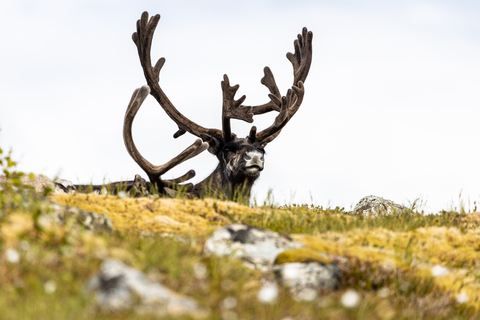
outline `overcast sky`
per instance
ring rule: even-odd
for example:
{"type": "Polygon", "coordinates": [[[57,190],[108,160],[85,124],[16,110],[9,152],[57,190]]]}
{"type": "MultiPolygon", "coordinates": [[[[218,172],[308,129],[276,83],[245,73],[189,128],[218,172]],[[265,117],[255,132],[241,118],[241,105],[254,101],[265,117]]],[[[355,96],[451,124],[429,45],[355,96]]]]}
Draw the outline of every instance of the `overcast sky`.
{"type": "MultiPolygon", "coordinates": [[[[153,61],[164,56],[167,60],[160,77],[161,86],[175,106],[187,117],[205,127],[221,128],[221,79],[227,73],[232,84],[241,84],[237,96],[246,95],[245,105],[266,103],[268,90],[259,83],[266,65],[272,69],[281,91],[285,93],[293,81],[291,64],[284,55],[293,51],[293,41],[304,25],[314,32],[312,67],[305,85],[306,91],[302,106],[277,139],[267,146],[266,167],[254,188],[254,197],[262,204],[270,189],[276,203],[306,203],[351,209],[361,197],[372,194],[408,205],[419,198],[426,213],[459,206],[460,198],[470,210],[480,199],[480,150],[479,146],[480,86],[480,2],[473,1],[206,1],[17,0],[0,2],[0,148],[12,150],[22,170],[70,180],[76,183],[105,182],[131,179],[138,173],[147,177],[127,153],[122,138],[123,116],[133,90],[146,83],[131,36],[143,11],[162,16],[156,31],[152,49],[153,61]]],[[[134,122],[134,139],[142,154],[154,164],[165,163],[194,141],[195,137],[187,134],[175,140],[171,137],[177,128],[153,98],[148,97],[134,122]]],[[[197,173],[194,183],[206,177],[217,165],[216,157],[205,152],[166,174],[165,178],[176,177],[193,168],[197,173]]],[[[246,137],[251,125],[234,120],[233,132],[246,137]]],[[[261,129],[272,124],[273,116],[256,116],[255,125],[261,129]]]]}

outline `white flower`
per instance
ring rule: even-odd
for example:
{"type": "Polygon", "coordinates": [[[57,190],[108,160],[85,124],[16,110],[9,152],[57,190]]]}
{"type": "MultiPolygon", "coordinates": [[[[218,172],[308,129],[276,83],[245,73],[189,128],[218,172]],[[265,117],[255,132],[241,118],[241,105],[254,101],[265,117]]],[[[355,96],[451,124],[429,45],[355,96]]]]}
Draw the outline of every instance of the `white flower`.
{"type": "Polygon", "coordinates": [[[462,304],[467,303],[469,299],[469,296],[465,293],[461,293],[457,295],[456,298],[457,303],[462,304]]]}
{"type": "Polygon", "coordinates": [[[340,301],[345,308],[353,308],[357,306],[360,302],[360,295],[355,291],[351,289],[349,289],[341,296],[340,301]]]}
{"type": "Polygon", "coordinates": [[[205,264],[200,262],[198,262],[194,264],[193,269],[195,277],[200,280],[205,280],[207,277],[208,279],[208,270],[205,264]]]}
{"type": "Polygon", "coordinates": [[[20,256],[19,252],[15,249],[14,249],[11,248],[6,250],[6,258],[8,262],[13,263],[19,263],[20,259],[20,256]]]}
{"type": "Polygon", "coordinates": [[[437,277],[439,277],[446,276],[449,272],[447,268],[443,266],[439,265],[435,265],[431,270],[432,276],[437,277]]]}
{"type": "Polygon", "coordinates": [[[226,297],[222,302],[222,307],[227,310],[232,309],[236,307],[238,302],[237,298],[236,298],[232,296],[228,296],[230,297],[226,297]]]}
{"type": "Polygon", "coordinates": [[[390,294],[390,292],[389,288],[382,288],[378,290],[377,295],[381,298],[387,298],[390,294]]]}
{"type": "Polygon", "coordinates": [[[275,302],[278,296],[278,288],[276,283],[272,282],[266,282],[259,291],[257,297],[259,301],[263,303],[270,304],[275,302]]]}
{"type": "Polygon", "coordinates": [[[312,301],[317,298],[317,292],[315,289],[311,288],[305,288],[301,290],[294,295],[294,299],[297,301],[312,301]]]}
{"type": "Polygon", "coordinates": [[[57,287],[56,282],[52,280],[48,280],[44,285],[44,291],[49,294],[51,294],[55,292],[57,287]]]}

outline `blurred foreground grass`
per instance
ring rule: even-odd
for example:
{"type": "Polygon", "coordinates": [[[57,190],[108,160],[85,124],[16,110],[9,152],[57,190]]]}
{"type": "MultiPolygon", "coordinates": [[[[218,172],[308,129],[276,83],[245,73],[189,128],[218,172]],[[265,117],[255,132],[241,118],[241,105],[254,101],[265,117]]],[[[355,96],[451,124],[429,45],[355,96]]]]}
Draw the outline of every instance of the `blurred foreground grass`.
{"type": "Polygon", "coordinates": [[[480,213],[441,212],[435,215],[422,215],[410,210],[393,215],[370,218],[355,216],[341,208],[325,208],[306,205],[248,207],[235,203],[210,199],[192,200],[183,199],[137,198],[87,194],[54,194],[47,189],[43,194],[22,183],[22,173],[15,171],[15,164],[8,155],[0,155],[4,177],[0,184],[0,319],[152,319],[150,315],[141,315],[128,311],[112,314],[100,312],[95,306],[94,297],[85,290],[87,280],[98,273],[100,264],[108,257],[118,258],[179,293],[195,298],[209,312],[208,319],[478,319],[480,315],[480,213]],[[332,292],[323,292],[313,301],[295,301],[287,290],[281,291],[275,303],[263,304],[256,297],[264,279],[274,277],[247,268],[234,259],[203,256],[203,243],[217,227],[233,223],[244,223],[278,232],[305,244],[306,248],[283,253],[277,259],[278,263],[297,261],[316,261],[318,252],[326,253],[326,259],[337,263],[343,272],[340,288],[332,292]],[[94,233],[83,228],[72,218],[61,225],[44,222],[52,201],[57,203],[107,215],[112,221],[115,231],[111,233],[94,233]],[[360,295],[360,302],[352,306],[342,304],[341,296],[351,288],[360,295]],[[206,273],[199,275],[198,266],[206,268],[206,273]],[[182,236],[183,241],[165,234],[182,236]]]}

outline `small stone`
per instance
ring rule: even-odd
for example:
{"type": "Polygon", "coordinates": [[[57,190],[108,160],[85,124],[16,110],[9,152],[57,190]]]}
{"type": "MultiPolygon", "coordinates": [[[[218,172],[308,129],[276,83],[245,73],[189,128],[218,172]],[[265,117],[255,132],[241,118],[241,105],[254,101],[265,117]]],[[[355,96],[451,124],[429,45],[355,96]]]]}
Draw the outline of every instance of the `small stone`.
{"type": "Polygon", "coordinates": [[[349,289],[341,296],[340,301],[342,305],[346,308],[354,308],[358,306],[360,302],[360,296],[355,290],[349,289]]]}

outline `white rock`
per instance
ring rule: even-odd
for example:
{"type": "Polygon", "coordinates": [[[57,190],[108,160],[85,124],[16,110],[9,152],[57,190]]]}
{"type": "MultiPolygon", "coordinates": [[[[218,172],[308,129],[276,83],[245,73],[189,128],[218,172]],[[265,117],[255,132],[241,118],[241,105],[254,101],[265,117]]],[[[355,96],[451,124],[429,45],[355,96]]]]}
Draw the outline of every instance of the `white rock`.
{"type": "Polygon", "coordinates": [[[303,247],[303,245],[297,242],[280,235],[276,232],[268,231],[246,225],[238,224],[235,224],[217,229],[211,237],[205,242],[204,250],[207,255],[225,256],[229,255],[235,258],[241,259],[250,267],[264,271],[269,270],[278,254],[286,250],[290,249],[303,247]]]}

